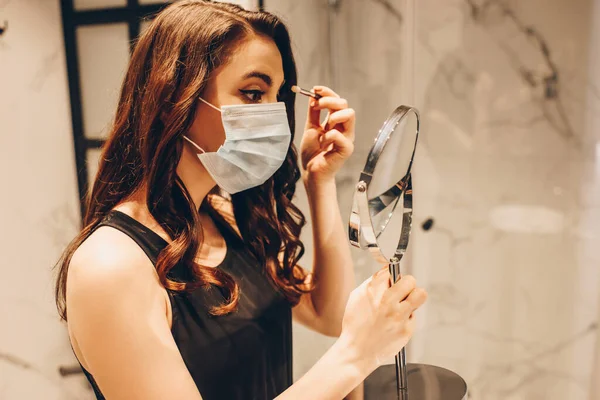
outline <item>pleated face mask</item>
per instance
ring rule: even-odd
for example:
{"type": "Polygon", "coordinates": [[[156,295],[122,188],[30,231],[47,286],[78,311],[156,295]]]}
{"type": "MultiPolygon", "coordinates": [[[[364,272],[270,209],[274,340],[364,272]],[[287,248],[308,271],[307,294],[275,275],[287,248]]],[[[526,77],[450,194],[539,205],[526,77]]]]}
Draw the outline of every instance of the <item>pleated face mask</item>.
{"type": "Polygon", "coordinates": [[[201,98],[199,99],[221,113],[226,139],[217,152],[206,152],[185,135],[184,138],[197,148],[201,152],[198,156],[201,162],[217,184],[228,193],[233,194],[261,185],[274,175],[284,162],[290,145],[291,134],[288,122],[285,102],[224,106],[220,109],[201,98]]]}

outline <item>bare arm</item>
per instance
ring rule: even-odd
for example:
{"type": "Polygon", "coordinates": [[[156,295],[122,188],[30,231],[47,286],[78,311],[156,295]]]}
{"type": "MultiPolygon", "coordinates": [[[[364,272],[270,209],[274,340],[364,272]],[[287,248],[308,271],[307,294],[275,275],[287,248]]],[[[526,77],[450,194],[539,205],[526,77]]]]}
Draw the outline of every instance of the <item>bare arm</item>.
{"type": "Polygon", "coordinates": [[[375,369],[375,365],[359,358],[342,339],[338,339],[334,344],[324,355],[307,373],[284,392],[275,399],[278,400],[291,400],[302,399],[323,400],[337,400],[342,399],[356,387],[375,369]]]}
{"type": "Polygon", "coordinates": [[[355,111],[348,107],[348,102],[328,87],[316,86],[312,90],[321,96],[318,100],[310,99],[305,129],[300,148],[303,180],[307,191],[313,228],[314,249],[313,278],[316,284],[315,290],[305,297],[295,309],[294,315],[299,322],[329,336],[339,336],[346,303],[355,283],[354,271],[347,237],[337,201],[337,192],[335,182],[336,174],[354,150],[355,124],[355,111]],[[322,110],[329,110],[327,122],[321,123],[320,114],[322,110]]]}
{"type": "Polygon", "coordinates": [[[334,180],[319,184],[308,181],[305,184],[307,188],[313,227],[314,253],[313,268],[313,278],[318,284],[312,292],[303,296],[299,304],[293,310],[295,320],[312,329],[329,336],[339,336],[341,331],[341,323],[348,298],[355,285],[355,279],[350,251],[337,200],[337,192],[334,180]]]}
{"type": "Polygon", "coordinates": [[[154,400],[171,398],[178,399],[201,400],[201,396],[184,363],[171,333],[165,310],[165,298],[152,265],[141,250],[125,235],[111,228],[100,228],[78,249],[70,265],[67,297],[69,328],[83,356],[85,364],[96,380],[105,397],[112,400],[154,400]]]}

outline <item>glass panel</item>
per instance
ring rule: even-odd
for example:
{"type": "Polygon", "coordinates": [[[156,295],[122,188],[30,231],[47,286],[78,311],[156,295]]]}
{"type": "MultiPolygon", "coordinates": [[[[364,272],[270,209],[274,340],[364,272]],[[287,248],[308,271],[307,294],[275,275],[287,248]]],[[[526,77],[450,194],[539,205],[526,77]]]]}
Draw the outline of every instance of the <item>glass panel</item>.
{"type": "Polygon", "coordinates": [[[106,132],[115,112],[120,88],[129,60],[129,46],[128,25],[124,23],[77,27],[78,56],[79,62],[84,134],[88,138],[102,139],[106,137],[106,132]]]}
{"type": "Polygon", "coordinates": [[[88,149],[86,153],[86,159],[88,178],[88,190],[91,190],[96,174],[98,170],[99,162],[102,151],[102,149],[88,149]]]}
{"type": "Polygon", "coordinates": [[[127,5],[127,0],[74,0],[74,6],[75,10],[84,10],[105,8],[124,7],[127,5]]]}

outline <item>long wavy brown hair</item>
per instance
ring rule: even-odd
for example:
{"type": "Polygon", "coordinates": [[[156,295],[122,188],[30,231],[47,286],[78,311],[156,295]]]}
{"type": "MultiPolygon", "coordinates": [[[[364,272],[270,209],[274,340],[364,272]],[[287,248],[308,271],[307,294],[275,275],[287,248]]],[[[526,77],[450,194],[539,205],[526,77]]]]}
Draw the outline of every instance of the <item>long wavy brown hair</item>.
{"type": "MultiPolygon", "coordinates": [[[[214,315],[224,315],[234,311],[239,300],[239,287],[232,277],[219,269],[199,265],[193,261],[201,244],[198,234],[200,227],[198,212],[187,189],[175,172],[184,147],[182,138],[194,120],[197,103],[213,70],[227,62],[237,44],[249,35],[260,34],[271,37],[282,55],[285,82],[278,97],[286,104],[289,125],[293,134],[295,126],[295,95],[290,89],[298,80],[287,28],[277,17],[267,12],[248,11],[236,5],[199,0],[185,0],[173,3],[160,12],[136,43],[122,87],[114,121],[100,160],[99,169],[87,198],[82,230],[66,249],[57,264],[56,301],[60,316],[66,321],[66,286],[69,263],[74,253],[112,209],[142,188],[146,188],[148,210],[173,240],[160,254],[155,266],[162,284],[167,290],[175,292],[190,291],[203,287],[217,286],[227,294],[225,302],[209,310],[214,315]],[[170,278],[170,271],[177,265],[183,265],[192,273],[189,282],[170,278]]],[[[231,196],[235,222],[246,245],[267,271],[272,281],[291,303],[297,303],[301,295],[313,287],[306,283],[306,273],[297,263],[305,251],[299,236],[306,218],[292,201],[300,174],[297,162],[297,151],[292,143],[284,163],[271,179],[260,186],[231,196]]],[[[211,204],[208,196],[201,206],[218,219],[220,215],[211,204]]]]}

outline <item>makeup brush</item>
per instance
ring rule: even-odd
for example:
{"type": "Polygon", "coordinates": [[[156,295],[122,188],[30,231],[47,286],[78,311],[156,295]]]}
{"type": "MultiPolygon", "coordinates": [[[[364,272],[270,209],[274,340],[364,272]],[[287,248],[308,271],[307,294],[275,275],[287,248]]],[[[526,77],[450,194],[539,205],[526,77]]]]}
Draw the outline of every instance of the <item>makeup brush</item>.
{"type": "Polygon", "coordinates": [[[293,85],[291,89],[293,92],[305,95],[316,99],[317,100],[321,98],[322,96],[311,91],[304,89],[303,89],[296,85],[293,85]]]}

